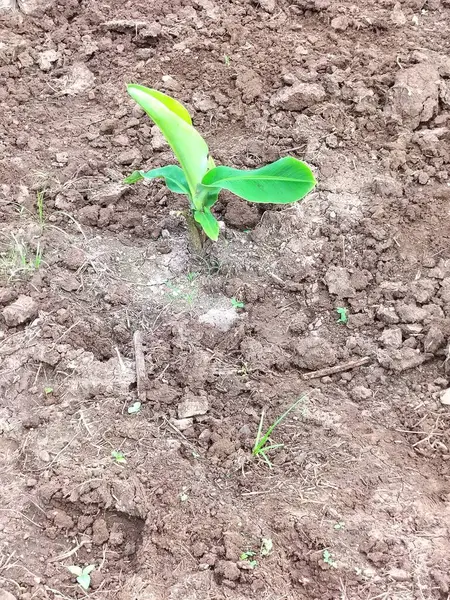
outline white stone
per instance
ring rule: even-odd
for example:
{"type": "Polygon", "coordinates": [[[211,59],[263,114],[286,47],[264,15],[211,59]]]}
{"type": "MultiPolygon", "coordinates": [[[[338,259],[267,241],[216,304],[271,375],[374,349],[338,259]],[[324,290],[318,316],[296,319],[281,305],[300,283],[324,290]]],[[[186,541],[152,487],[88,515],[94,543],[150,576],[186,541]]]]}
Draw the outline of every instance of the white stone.
{"type": "Polygon", "coordinates": [[[38,62],[39,68],[43,71],[47,71],[51,69],[52,63],[56,62],[60,58],[60,54],[56,51],[51,49],[38,53],[38,62]]]}
{"type": "Polygon", "coordinates": [[[208,324],[224,332],[229,331],[234,324],[239,318],[239,315],[234,307],[229,307],[231,308],[221,309],[215,308],[211,309],[204,314],[199,317],[198,322],[208,324]]]}
{"type": "Polygon", "coordinates": [[[450,405],[450,387],[442,392],[440,399],[441,404],[446,405],[450,405]]]}

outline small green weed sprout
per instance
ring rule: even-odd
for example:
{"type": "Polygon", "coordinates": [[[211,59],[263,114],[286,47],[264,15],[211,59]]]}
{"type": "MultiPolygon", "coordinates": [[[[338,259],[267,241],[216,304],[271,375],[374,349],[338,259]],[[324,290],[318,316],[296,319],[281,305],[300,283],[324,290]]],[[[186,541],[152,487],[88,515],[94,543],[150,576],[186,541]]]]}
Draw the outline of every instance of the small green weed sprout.
{"type": "Polygon", "coordinates": [[[42,263],[42,250],[38,241],[35,250],[31,251],[24,242],[20,240],[12,233],[12,242],[4,252],[0,252],[0,274],[4,274],[10,278],[25,276],[39,269],[42,263]]]}
{"type": "Polygon", "coordinates": [[[247,560],[252,557],[256,555],[256,552],[251,550],[250,550],[243,552],[240,556],[240,560],[247,560]]]}
{"type": "Polygon", "coordinates": [[[49,395],[53,394],[54,390],[52,387],[44,387],[44,394],[48,396],[49,395]]]}
{"type": "Polygon", "coordinates": [[[270,440],[271,435],[275,429],[299,404],[305,400],[306,396],[302,395],[280,416],[269,426],[265,434],[262,433],[263,429],[264,419],[265,414],[263,409],[259,425],[257,435],[252,452],[253,456],[258,456],[262,458],[271,469],[272,465],[267,455],[267,452],[283,447],[283,444],[272,444],[270,440]]]}
{"type": "Polygon", "coordinates": [[[186,487],[183,487],[182,490],[179,495],[179,498],[182,503],[186,502],[189,498],[189,496],[188,491],[186,487]]]}
{"type": "Polygon", "coordinates": [[[246,362],[242,362],[241,367],[236,370],[237,374],[243,376],[243,377],[247,377],[249,373],[250,368],[248,363],[246,362]]]}
{"type": "MultiPolygon", "coordinates": [[[[193,290],[191,285],[186,293],[181,287],[176,286],[169,282],[166,282],[165,284],[169,291],[167,293],[168,297],[172,300],[178,300],[184,302],[189,306],[192,306],[195,300],[196,296],[196,289],[193,290]]],[[[192,279],[189,283],[192,283],[192,279]]]]}
{"type": "Polygon", "coordinates": [[[339,307],[335,309],[339,316],[339,318],[336,322],[346,324],[348,321],[348,309],[344,307],[339,307]]]}
{"type": "Polygon", "coordinates": [[[233,297],[231,300],[232,307],[236,309],[243,309],[245,306],[244,302],[240,301],[233,297]]]}
{"type": "MultiPolygon", "coordinates": [[[[255,557],[259,554],[255,551],[250,549],[241,553],[239,559],[242,561],[247,561],[249,567],[252,569],[256,568],[258,566],[258,562],[255,557]]],[[[271,538],[262,538],[260,547],[259,552],[260,557],[264,558],[270,555],[272,551],[273,547],[273,542],[271,538]]]]}
{"type": "Polygon", "coordinates": [[[126,464],[127,461],[124,454],[120,451],[113,450],[111,453],[111,457],[114,459],[116,463],[121,465],[126,464]]]}
{"type": "Polygon", "coordinates": [[[225,189],[249,202],[262,203],[287,204],[300,201],[315,187],[316,181],[309,165],[292,157],[286,156],[270,164],[254,170],[243,170],[225,166],[216,166],[205,141],[193,126],[191,117],[185,107],[175,99],[160,92],[140,85],[130,84],[127,88],[128,93],[144,110],[162,132],[180,165],[169,165],[147,171],[137,170],[125,179],[125,183],[133,184],[143,179],[163,178],[170,191],[187,196],[189,203],[189,210],[186,214],[189,231],[196,249],[201,250],[202,241],[199,234],[201,230],[212,240],[218,239],[220,229],[218,222],[210,210],[217,201],[221,190],[225,189]]]}
{"type": "Polygon", "coordinates": [[[90,564],[83,568],[75,565],[67,567],[71,574],[75,575],[77,583],[86,591],[90,588],[91,580],[90,573],[95,569],[95,565],[90,564]]]}
{"type": "Polygon", "coordinates": [[[130,405],[127,410],[128,414],[135,414],[141,411],[141,402],[137,401],[130,405]]]}
{"type": "Polygon", "coordinates": [[[333,525],[333,529],[337,530],[341,530],[344,529],[345,525],[345,522],[343,521],[339,521],[333,525]]]}
{"type": "Polygon", "coordinates": [[[241,561],[246,561],[248,562],[248,566],[252,569],[256,568],[258,564],[258,563],[257,559],[252,558],[256,556],[256,552],[251,550],[249,550],[242,553],[241,553],[240,557],[239,557],[241,561]]]}
{"type": "Polygon", "coordinates": [[[324,563],[328,565],[333,568],[337,568],[337,564],[333,558],[333,555],[330,553],[328,549],[324,549],[322,555],[324,563]]]}

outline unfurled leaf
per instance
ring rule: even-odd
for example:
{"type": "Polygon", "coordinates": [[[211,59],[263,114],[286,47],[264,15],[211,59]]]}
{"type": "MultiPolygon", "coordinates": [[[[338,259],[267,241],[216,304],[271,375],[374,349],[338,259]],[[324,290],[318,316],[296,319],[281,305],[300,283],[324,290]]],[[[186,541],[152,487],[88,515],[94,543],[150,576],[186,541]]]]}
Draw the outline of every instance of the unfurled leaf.
{"type": "Polygon", "coordinates": [[[208,171],[216,167],[215,162],[212,156],[210,154],[208,157],[207,167],[208,165],[208,171]]]}
{"type": "Polygon", "coordinates": [[[124,454],[120,451],[113,450],[111,453],[111,457],[119,464],[126,464],[127,461],[124,454]]]}
{"type": "Polygon", "coordinates": [[[89,574],[94,570],[96,565],[94,564],[90,564],[92,565],[87,565],[87,566],[83,568],[83,574],[89,574]]]}
{"type": "Polygon", "coordinates": [[[344,307],[339,307],[337,308],[336,309],[336,313],[337,312],[339,316],[338,323],[344,323],[344,324],[348,322],[348,309],[344,307]]]}
{"type": "Polygon", "coordinates": [[[132,184],[136,183],[140,181],[144,178],[143,171],[139,170],[136,170],[133,172],[125,178],[123,179],[123,183],[126,184],[132,184]]]}
{"type": "Polygon", "coordinates": [[[79,576],[77,577],[77,581],[82,588],[86,591],[90,588],[91,578],[89,574],[85,572],[84,572],[79,576]]]}
{"type": "Polygon", "coordinates": [[[76,575],[74,576],[79,576],[81,575],[83,571],[81,567],[74,565],[70,566],[67,566],[67,568],[71,574],[76,575]]]}
{"type": "Polygon", "coordinates": [[[232,299],[231,297],[231,303],[233,307],[233,308],[237,308],[241,309],[245,307],[245,306],[244,302],[240,301],[233,297],[232,299]]]}
{"type": "Polygon", "coordinates": [[[199,223],[207,236],[215,242],[218,238],[220,230],[219,224],[208,208],[203,211],[196,210],[194,211],[194,215],[195,221],[199,223]]]}
{"type": "MultiPolygon", "coordinates": [[[[126,87],[129,94],[144,110],[160,129],[173,151],[185,174],[191,196],[195,197],[197,188],[208,168],[208,146],[204,140],[187,119],[187,109],[181,110],[181,105],[171,98],[154,90],[139,85],[131,84],[126,87]]],[[[196,206],[197,210],[202,206],[196,206]]]]}
{"type": "Polygon", "coordinates": [[[215,167],[206,173],[202,180],[202,185],[222,189],[226,189],[248,201],[263,203],[286,204],[300,200],[308,194],[316,185],[316,181],[312,172],[308,165],[292,157],[285,157],[275,162],[255,170],[242,170],[224,166],[215,167]]]}
{"type": "Polygon", "coordinates": [[[128,414],[135,414],[139,412],[141,408],[141,402],[137,401],[132,404],[132,405],[128,407],[128,414]]]}
{"type": "Polygon", "coordinates": [[[203,200],[203,208],[206,209],[211,209],[214,205],[217,202],[220,191],[220,189],[208,189],[208,190],[203,200]]]}
{"type": "Polygon", "coordinates": [[[190,125],[192,125],[192,120],[187,109],[186,110],[185,106],[173,98],[157,90],[149,88],[143,88],[156,99],[163,103],[166,107],[190,125]]]}
{"type": "Polygon", "coordinates": [[[328,549],[324,549],[322,554],[323,560],[326,564],[333,568],[337,568],[337,564],[333,557],[334,556],[330,553],[328,549]]]}
{"type": "Polygon", "coordinates": [[[163,178],[168,188],[173,192],[188,195],[190,194],[189,187],[186,177],[182,169],[176,165],[168,165],[160,168],[156,168],[146,172],[141,170],[135,171],[124,180],[124,184],[133,184],[143,179],[150,180],[157,178],[163,178]]]}

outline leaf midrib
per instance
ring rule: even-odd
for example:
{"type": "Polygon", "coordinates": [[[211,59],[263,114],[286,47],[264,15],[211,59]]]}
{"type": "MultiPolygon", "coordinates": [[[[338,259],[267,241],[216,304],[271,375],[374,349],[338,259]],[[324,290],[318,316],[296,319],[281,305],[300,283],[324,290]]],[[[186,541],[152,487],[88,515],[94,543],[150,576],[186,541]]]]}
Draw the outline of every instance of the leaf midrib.
{"type": "MultiPolygon", "coordinates": [[[[257,177],[253,176],[241,176],[237,177],[230,177],[222,178],[213,182],[217,184],[229,181],[244,180],[273,180],[285,182],[292,182],[297,183],[302,182],[309,183],[313,183],[313,180],[309,179],[289,178],[286,177],[272,176],[257,177]]],[[[212,182],[211,184],[203,184],[206,186],[213,186],[212,182]]]]}

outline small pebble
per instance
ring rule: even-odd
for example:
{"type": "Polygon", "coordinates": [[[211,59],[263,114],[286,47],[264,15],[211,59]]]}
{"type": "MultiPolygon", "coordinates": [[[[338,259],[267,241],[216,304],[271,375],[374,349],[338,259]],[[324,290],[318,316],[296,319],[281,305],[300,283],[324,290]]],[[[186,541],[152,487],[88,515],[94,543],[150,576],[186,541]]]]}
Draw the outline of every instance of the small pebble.
{"type": "Polygon", "coordinates": [[[446,405],[450,405],[450,388],[449,388],[444,391],[443,392],[440,399],[441,404],[446,405]]]}
{"type": "Polygon", "coordinates": [[[44,462],[48,462],[50,461],[50,457],[49,452],[45,450],[41,450],[38,455],[41,461],[42,460],[44,462]]]}

